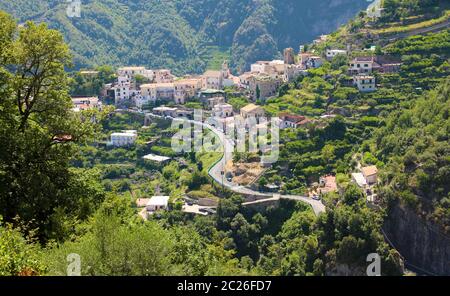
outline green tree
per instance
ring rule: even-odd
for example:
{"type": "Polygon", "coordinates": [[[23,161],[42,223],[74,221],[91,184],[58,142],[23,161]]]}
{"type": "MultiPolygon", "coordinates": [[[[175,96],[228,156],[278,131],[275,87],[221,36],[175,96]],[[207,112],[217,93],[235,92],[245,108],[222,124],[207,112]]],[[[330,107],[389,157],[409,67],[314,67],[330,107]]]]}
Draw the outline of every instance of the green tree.
{"type": "Polygon", "coordinates": [[[27,239],[21,232],[25,229],[14,229],[11,224],[3,225],[0,216],[0,276],[24,276],[39,275],[45,272],[46,268],[40,258],[41,250],[39,246],[35,242],[31,234],[27,239]]]}
{"type": "Polygon", "coordinates": [[[47,29],[45,24],[37,25],[29,21],[16,32],[11,27],[17,28],[9,17],[0,12],[0,37],[2,41],[0,57],[0,77],[2,86],[0,100],[0,173],[0,213],[7,222],[13,222],[13,218],[18,216],[26,222],[32,221],[32,228],[39,228],[39,238],[53,238],[53,231],[59,222],[51,217],[57,208],[65,209],[69,212],[80,205],[72,202],[79,197],[72,195],[78,185],[73,174],[69,169],[71,157],[75,154],[76,144],[85,141],[94,131],[89,119],[71,111],[72,105],[68,92],[68,80],[64,68],[70,64],[71,57],[67,46],[63,41],[61,34],[56,31],[47,29]],[[10,45],[4,49],[3,42],[10,45]]]}

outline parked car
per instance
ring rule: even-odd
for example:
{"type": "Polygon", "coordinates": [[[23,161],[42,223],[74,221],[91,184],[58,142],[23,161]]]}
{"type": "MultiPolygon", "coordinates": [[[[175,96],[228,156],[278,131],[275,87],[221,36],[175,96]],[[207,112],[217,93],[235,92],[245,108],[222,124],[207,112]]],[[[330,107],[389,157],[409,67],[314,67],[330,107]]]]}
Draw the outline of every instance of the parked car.
{"type": "Polygon", "coordinates": [[[200,212],[209,214],[211,215],[216,214],[216,210],[215,210],[211,208],[202,208],[198,210],[200,211],[200,212]]]}
{"type": "Polygon", "coordinates": [[[313,195],[312,199],[314,200],[318,200],[319,201],[320,200],[320,196],[318,195],[313,195]]]}

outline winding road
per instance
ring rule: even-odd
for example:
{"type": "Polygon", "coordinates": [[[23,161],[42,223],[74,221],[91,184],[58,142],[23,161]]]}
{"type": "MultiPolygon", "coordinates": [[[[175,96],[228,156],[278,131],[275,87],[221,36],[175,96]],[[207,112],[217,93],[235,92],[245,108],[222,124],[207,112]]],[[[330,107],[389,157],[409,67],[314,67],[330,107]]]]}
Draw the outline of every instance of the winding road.
{"type": "Polygon", "coordinates": [[[315,214],[318,215],[323,212],[325,212],[325,207],[320,200],[315,200],[307,196],[289,195],[284,195],[269,193],[265,193],[253,190],[252,189],[229,182],[224,176],[226,163],[230,160],[232,160],[234,148],[233,141],[226,136],[222,131],[206,123],[190,120],[191,123],[201,125],[204,129],[208,129],[215,134],[222,144],[223,150],[223,157],[208,170],[209,176],[215,180],[216,182],[234,192],[243,195],[256,197],[258,200],[271,199],[277,198],[290,200],[299,201],[309,204],[312,208],[315,214]]]}
{"type": "MultiPolygon", "coordinates": [[[[265,199],[274,199],[276,198],[303,202],[309,204],[312,208],[315,214],[318,215],[326,210],[324,204],[319,200],[315,200],[307,196],[291,195],[283,195],[271,193],[265,193],[253,190],[249,188],[232,183],[227,180],[225,176],[225,167],[227,162],[233,158],[234,145],[232,140],[230,139],[220,130],[207,123],[193,120],[188,120],[189,123],[202,126],[203,129],[207,129],[214,133],[219,140],[221,141],[223,150],[223,157],[210,168],[208,172],[209,176],[215,180],[216,182],[234,192],[240,194],[253,197],[258,201],[262,201],[265,199]]],[[[154,114],[146,113],[151,116],[155,116],[154,114]]],[[[175,118],[166,116],[166,118],[174,119],[175,118]]],[[[156,117],[160,117],[157,114],[156,117]]]]}

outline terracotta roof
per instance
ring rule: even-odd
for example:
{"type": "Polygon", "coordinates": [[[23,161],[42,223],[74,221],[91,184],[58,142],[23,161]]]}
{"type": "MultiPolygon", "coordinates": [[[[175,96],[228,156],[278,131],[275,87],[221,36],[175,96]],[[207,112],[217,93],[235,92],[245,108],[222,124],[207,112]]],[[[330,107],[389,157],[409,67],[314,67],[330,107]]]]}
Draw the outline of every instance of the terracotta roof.
{"type": "Polygon", "coordinates": [[[322,176],[320,179],[325,183],[323,188],[321,190],[323,193],[335,191],[337,190],[336,177],[331,175],[325,175],[327,176],[322,176]]]}
{"type": "Polygon", "coordinates": [[[203,76],[208,77],[220,77],[221,75],[221,71],[220,71],[209,70],[205,72],[203,76]]]}
{"type": "Polygon", "coordinates": [[[251,112],[257,110],[259,108],[260,108],[262,107],[254,104],[249,104],[245,106],[246,107],[241,108],[241,111],[247,112],[251,112]]]}
{"type": "Polygon", "coordinates": [[[291,114],[285,113],[280,113],[279,116],[282,119],[286,121],[298,123],[306,119],[306,117],[304,116],[291,114]]]}
{"type": "Polygon", "coordinates": [[[376,166],[367,166],[369,167],[365,167],[361,168],[361,170],[364,176],[370,176],[374,175],[378,173],[378,170],[376,166]]]}
{"type": "Polygon", "coordinates": [[[152,88],[165,87],[172,88],[174,87],[174,83],[154,83],[150,84],[143,84],[139,87],[142,89],[143,88],[152,88]]]}
{"type": "Polygon", "coordinates": [[[145,67],[138,66],[136,67],[131,66],[129,67],[123,67],[119,68],[119,71],[126,71],[141,70],[145,70],[145,67]]]}
{"type": "Polygon", "coordinates": [[[370,56],[359,56],[361,57],[356,57],[352,60],[355,62],[374,62],[374,57],[370,56]]]}
{"type": "Polygon", "coordinates": [[[303,125],[312,122],[312,121],[304,116],[291,114],[287,113],[280,113],[279,116],[281,119],[286,121],[293,122],[299,125],[303,125]]]}

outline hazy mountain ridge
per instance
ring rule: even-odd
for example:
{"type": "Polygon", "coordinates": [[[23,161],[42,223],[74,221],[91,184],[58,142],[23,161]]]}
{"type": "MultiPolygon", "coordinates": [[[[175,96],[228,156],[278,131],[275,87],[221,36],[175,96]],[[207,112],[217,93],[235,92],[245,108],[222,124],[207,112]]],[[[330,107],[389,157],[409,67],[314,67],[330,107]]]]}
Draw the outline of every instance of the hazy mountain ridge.
{"type": "Polygon", "coordinates": [[[74,63],[77,68],[90,67],[102,64],[122,65],[127,64],[141,64],[153,67],[164,67],[171,68],[180,73],[204,71],[206,65],[207,45],[219,46],[223,48],[231,48],[232,64],[235,69],[245,70],[251,61],[274,57],[283,47],[291,46],[297,48],[299,44],[310,41],[318,35],[332,31],[367,6],[366,0],[326,0],[322,1],[302,0],[200,0],[192,1],[186,0],[152,1],[136,0],[82,0],[81,18],[70,18],[65,14],[68,3],[56,0],[42,1],[34,0],[28,1],[22,0],[14,1],[0,0],[0,9],[13,14],[21,23],[27,20],[44,21],[51,27],[62,31],[74,54],[74,63]]]}

